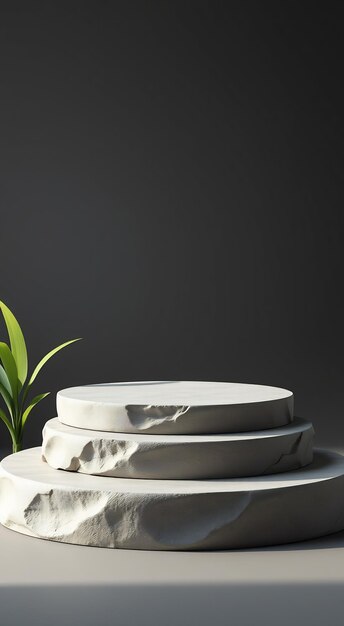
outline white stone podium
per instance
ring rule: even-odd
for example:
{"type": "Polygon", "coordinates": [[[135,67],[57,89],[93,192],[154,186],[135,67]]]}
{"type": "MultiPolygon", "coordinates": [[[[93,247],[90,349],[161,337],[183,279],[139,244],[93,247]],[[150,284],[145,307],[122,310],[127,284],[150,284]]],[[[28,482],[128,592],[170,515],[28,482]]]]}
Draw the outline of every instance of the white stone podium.
{"type": "Polygon", "coordinates": [[[342,454],[320,449],[313,452],[313,429],[311,423],[293,416],[293,392],[281,388],[233,383],[162,381],[91,385],[63,390],[57,396],[58,419],[48,420],[43,432],[43,446],[8,456],[0,464],[0,522],[9,529],[34,537],[72,544],[132,550],[183,551],[237,549],[283,544],[309,539],[337,532],[344,528],[344,458],[342,454]]]}

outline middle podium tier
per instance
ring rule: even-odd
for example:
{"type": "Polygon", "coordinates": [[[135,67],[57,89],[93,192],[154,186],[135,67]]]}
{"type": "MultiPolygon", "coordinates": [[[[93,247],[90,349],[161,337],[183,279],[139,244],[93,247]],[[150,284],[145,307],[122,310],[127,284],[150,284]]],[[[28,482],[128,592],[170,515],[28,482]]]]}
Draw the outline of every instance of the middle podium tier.
{"type": "Polygon", "coordinates": [[[51,467],[86,474],[128,478],[189,480],[245,477],[271,474],[294,470],[305,466],[312,462],[314,432],[311,422],[298,418],[286,426],[259,431],[232,434],[200,435],[156,435],[106,432],[70,427],[55,418],[48,421],[43,430],[42,457],[51,467]]]}

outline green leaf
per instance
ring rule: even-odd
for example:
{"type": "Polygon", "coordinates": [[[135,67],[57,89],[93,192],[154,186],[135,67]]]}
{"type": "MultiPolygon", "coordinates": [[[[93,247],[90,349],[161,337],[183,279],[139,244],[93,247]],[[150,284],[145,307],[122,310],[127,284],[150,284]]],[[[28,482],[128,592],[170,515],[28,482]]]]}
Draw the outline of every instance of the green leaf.
{"type": "Polygon", "coordinates": [[[14,411],[13,402],[11,397],[9,393],[0,381],[0,393],[9,411],[11,416],[13,416],[14,411]]]}
{"type": "Polygon", "coordinates": [[[52,350],[43,357],[34,370],[29,380],[28,386],[29,386],[33,383],[37,376],[39,372],[48,360],[53,356],[59,351],[65,347],[75,342],[80,340],[82,338],[78,338],[66,342],[60,345],[52,350]]]}
{"type": "Polygon", "coordinates": [[[0,407],[0,418],[6,425],[11,435],[13,442],[15,439],[15,433],[12,425],[10,421],[3,410],[0,407]]]}
{"type": "Polygon", "coordinates": [[[24,336],[17,320],[9,308],[0,300],[0,306],[6,325],[10,341],[11,348],[14,359],[15,360],[18,372],[18,377],[22,385],[23,385],[27,377],[28,365],[27,351],[24,336]]]}
{"type": "Polygon", "coordinates": [[[13,356],[11,351],[6,343],[0,341],[0,358],[3,364],[12,392],[12,398],[16,399],[18,392],[18,375],[16,363],[13,356]]]}
{"type": "Polygon", "coordinates": [[[22,428],[23,428],[30,413],[33,408],[43,399],[47,396],[48,396],[50,392],[40,394],[34,397],[24,412],[22,416],[22,428]]]}
{"type": "Polygon", "coordinates": [[[8,379],[7,374],[1,364],[0,366],[0,383],[5,387],[9,394],[13,393],[12,392],[9,380],[8,379]]]}

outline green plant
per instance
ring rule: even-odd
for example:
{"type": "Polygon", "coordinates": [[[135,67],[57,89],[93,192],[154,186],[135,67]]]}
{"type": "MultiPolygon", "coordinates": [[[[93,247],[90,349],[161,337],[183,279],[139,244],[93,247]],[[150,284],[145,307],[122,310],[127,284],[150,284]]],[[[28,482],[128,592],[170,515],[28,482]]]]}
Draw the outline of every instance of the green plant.
{"type": "Polygon", "coordinates": [[[14,453],[22,449],[23,430],[31,410],[50,392],[37,395],[28,402],[28,395],[37,376],[47,361],[60,350],[80,339],[74,339],[63,343],[46,354],[39,362],[28,380],[28,360],[26,344],[21,328],[13,313],[1,300],[0,307],[8,332],[10,344],[0,341],[0,393],[4,402],[5,410],[0,407],[0,418],[5,424],[11,436],[14,453]]]}

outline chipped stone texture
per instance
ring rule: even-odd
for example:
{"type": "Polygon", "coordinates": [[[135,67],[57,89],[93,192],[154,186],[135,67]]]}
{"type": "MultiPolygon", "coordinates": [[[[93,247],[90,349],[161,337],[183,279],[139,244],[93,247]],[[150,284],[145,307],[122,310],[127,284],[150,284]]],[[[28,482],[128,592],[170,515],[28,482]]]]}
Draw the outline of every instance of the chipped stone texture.
{"type": "Polygon", "coordinates": [[[111,383],[70,388],[57,392],[57,411],[60,421],[73,427],[105,431],[132,433],[167,434],[201,434],[247,432],[286,425],[293,420],[293,395],[291,391],[269,386],[232,383],[169,381],[148,381],[132,383],[111,383]]]}
{"type": "Polygon", "coordinates": [[[344,456],[323,450],[316,452],[313,463],[306,468],[280,475],[242,479],[202,481],[176,481],[123,479],[89,476],[54,470],[41,460],[41,448],[35,448],[11,455],[2,461],[0,468],[0,522],[7,527],[25,534],[46,539],[84,545],[132,549],[186,550],[241,548],[292,542],[311,538],[338,531],[344,527],[344,456]]]}
{"type": "Polygon", "coordinates": [[[313,453],[312,449],[314,432],[310,422],[297,418],[290,424],[280,428],[233,435],[158,435],[113,433],[78,429],[64,425],[57,419],[49,420],[44,427],[42,452],[44,460],[53,468],[98,475],[132,478],[165,479],[203,479],[253,476],[287,471],[303,467],[312,461],[313,453]]]}

